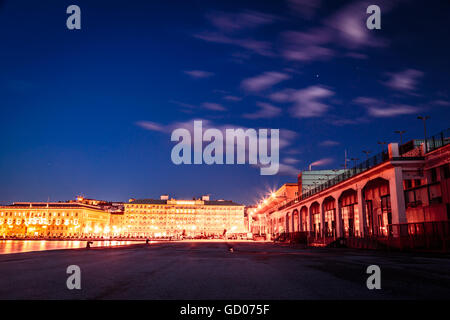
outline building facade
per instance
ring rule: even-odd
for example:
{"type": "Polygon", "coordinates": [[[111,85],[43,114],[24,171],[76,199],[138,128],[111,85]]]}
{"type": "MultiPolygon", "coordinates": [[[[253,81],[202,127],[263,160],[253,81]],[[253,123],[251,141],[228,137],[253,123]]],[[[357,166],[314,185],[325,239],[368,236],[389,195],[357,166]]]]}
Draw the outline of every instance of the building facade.
{"type": "Polygon", "coordinates": [[[47,203],[39,202],[17,202],[12,205],[0,207],[0,235],[3,237],[53,237],[57,238],[74,237],[100,237],[109,235],[110,213],[97,206],[76,202],[47,203]]]}
{"type": "Polygon", "coordinates": [[[262,204],[260,209],[254,213],[264,212],[269,234],[275,236],[288,233],[305,232],[311,237],[319,238],[362,237],[397,237],[431,233],[448,235],[450,216],[450,142],[448,130],[428,140],[427,145],[413,141],[401,146],[396,143],[389,144],[388,152],[384,152],[329,179],[311,189],[305,190],[296,198],[278,205],[275,209],[268,209],[262,204]]]}
{"type": "Polygon", "coordinates": [[[268,217],[274,212],[275,212],[280,205],[288,202],[298,197],[299,194],[298,189],[298,185],[295,183],[284,183],[280,188],[275,191],[269,193],[266,198],[262,199],[260,203],[254,206],[254,208],[248,210],[250,218],[249,219],[249,224],[251,232],[255,235],[260,235],[269,233],[268,224],[268,217]]]}
{"type": "Polygon", "coordinates": [[[125,204],[125,209],[124,213],[122,235],[130,237],[169,237],[184,236],[188,237],[205,236],[222,236],[226,234],[243,234],[247,232],[244,223],[244,206],[231,201],[221,200],[210,201],[208,196],[192,200],[185,200],[171,199],[167,196],[161,196],[161,200],[153,199],[130,200],[130,202],[125,204]]]}

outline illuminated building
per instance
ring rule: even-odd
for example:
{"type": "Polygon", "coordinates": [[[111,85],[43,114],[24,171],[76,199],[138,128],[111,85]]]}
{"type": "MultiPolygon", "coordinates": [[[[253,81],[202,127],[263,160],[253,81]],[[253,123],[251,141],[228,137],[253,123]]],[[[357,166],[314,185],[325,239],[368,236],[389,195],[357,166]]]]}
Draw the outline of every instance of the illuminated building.
{"type": "Polygon", "coordinates": [[[242,234],[247,232],[244,226],[244,206],[227,200],[209,200],[209,196],[204,196],[200,199],[188,200],[183,200],[171,199],[167,196],[161,196],[160,200],[152,199],[144,199],[138,200],[130,199],[130,202],[125,204],[125,209],[122,235],[133,237],[200,236],[221,236],[225,234],[242,234]]]}
{"type": "MultiPolygon", "coordinates": [[[[445,236],[449,237],[450,217],[450,129],[427,140],[427,145],[421,140],[413,140],[400,146],[396,143],[390,143],[387,150],[351,168],[337,171],[331,176],[312,186],[305,187],[301,180],[306,176],[310,177],[311,173],[305,172],[299,176],[299,189],[301,193],[293,199],[272,205],[259,204],[253,215],[263,215],[262,221],[266,222],[265,229],[267,233],[276,237],[285,234],[306,233],[310,238],[323,239],[378,237],[399,238],[430,234],[445,236]]],[[[322,174],[315,172],[316,177],[322,174]]]]}
{"type": "Polygon", "coordinates": [[[79,202],[18,202],[11,205],[0,207],[0,235],[4,237],[6,236],[27,237],[33,236],[46,237],[99,237],[109,235],[110,213],[99,207],[79,202]]]}
{"type": "Polygon", "coordinates": [[[265,198],[261,200],[258,204],[248,210],[251,218],[250,221],[251,229],[250,229],[253,234],[265,234],[269,233],[268,226],[268,222],[267,218],[274,212],[276,211],[279,206],[292,200],[298,197],[298,185],[295,183],[286,183],[277,190],[272,192],[269,192],[265,198]]]}

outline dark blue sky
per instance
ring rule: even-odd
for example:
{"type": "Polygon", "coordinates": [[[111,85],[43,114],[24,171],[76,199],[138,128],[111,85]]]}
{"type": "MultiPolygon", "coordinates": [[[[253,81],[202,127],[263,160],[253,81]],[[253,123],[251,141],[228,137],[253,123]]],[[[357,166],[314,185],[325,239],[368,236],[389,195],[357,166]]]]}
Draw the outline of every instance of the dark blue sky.
{"type": "Polygon", "coordinates": [[[210,193],[212,197],[252,203],[270,189],[296,180],[296,173],[317,160],[324,164],[315,169],[339,168],[344,160],[344,149],[348,150],[348,157],[365,158],[361,150],[382,151],[377,141],[399,141],[393,130],[407,130],[404,140],[423,137],[422,123],[416,119],[418,114],[429,114],[428,131],[432,134],[450,126],[449,56],[450,52],[450,5],[448,1],[327,1],[323,0],[257,1],[61,1],[0,1],[0,178],[0,202],[54,200],[70,199],[79,194],[106,200],[126,200],[130,197],[157,197],[165,193],[181,198],[210,193]],[[259,169],[248,165],[173,165],[170,159],[172,129],[192,123],[194,119],[203,119],[212,127],[279,128],[285,144],[280,151],[282,170],[277,176],[261,176],[259,169]],[[70,31],[66,27],[66,7],[72,4],[80,5],[82,18],[81,30],[70,31]],[[381,30],[368,30],[365,25],[367,4],[378,4],[381,8],[381,30]]]}

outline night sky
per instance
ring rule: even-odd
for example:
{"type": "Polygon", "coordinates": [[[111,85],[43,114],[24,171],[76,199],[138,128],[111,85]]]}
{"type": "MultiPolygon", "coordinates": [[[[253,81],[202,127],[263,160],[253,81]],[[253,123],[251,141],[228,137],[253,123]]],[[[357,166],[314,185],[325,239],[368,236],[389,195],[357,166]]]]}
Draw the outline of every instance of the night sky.
{"type": "Polygon", "coordinates": [[[378,141],[399,142],[399,135],[394,130],[406,130],[403,141],[423,137],[423,123],[415,118],[419,115],[428,115],[427,128],[429,135],[450,127],[450,43],[450,1],[328,1],[322,0],[254,1],[156,1],[44,0],[40,1],[0,0],[0,202],[6,204],[16,201],[55,201],[71,199],[80,194],[96,199],[126,201],[130,198],[158,198],[161,193],[183,199],[210,193],[213,199],[228,199],[247,204],[253,203],[270,190],[288,182],[296,182],[298,172],[317,162],[315,169],[342,168],[345,148],[349,158],[366,159],[361,150],[371,150],[373,155],[382,151],[378,141]],[[279,128],[283,142],[280,152],[281,170],[277,176],[261,176],[259,168],[248,165],[174,165],[169,155],[175,143],[169,140],[172,129],[192,125],[194,119],[202,119],[211,128],[279,128]],[[381,30],[367,30],[366,25],[366,8],[370,3],[381,6],[381,30]],[[68,30],[66,9],[71,3],[81,7],[81,30],[68,30]]]}

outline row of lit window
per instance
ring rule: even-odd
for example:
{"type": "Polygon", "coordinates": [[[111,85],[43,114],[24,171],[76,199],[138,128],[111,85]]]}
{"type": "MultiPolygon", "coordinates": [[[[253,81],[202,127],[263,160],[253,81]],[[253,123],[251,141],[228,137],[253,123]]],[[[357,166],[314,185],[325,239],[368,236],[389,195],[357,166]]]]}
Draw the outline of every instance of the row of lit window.
{"type": "Polygon", "coordinates": [[[128,205],[130,206],[126,206],[126,210],[130,210],[131,211],[137,209],[143,209],[147,211],[152,210],[152,211],[157,210],[162,210],[166,211],[171,210],[183,210],[187,211],[202,210],[208,211],[223,210],[227,210],[227,211],[231,210],[242,211],[242,208],[228,207],[210,207],[198,206],[194,208],[196,209],[192,209],[192,207],[188,207],[168,206],[153,206],[149,207],[136,205],[128,205]]]}
{"type": "MultiPolygon", "coordinates": [[[[12,216],[35,217],[46,217],[47,215],[48,214],[49,218],[51,216],[66,216],[66,213],[62,212],[63,213],[49,213],[42,212],[44,213],[35,212],[37,213],[31,212],[2,212],[1,211],[0,216],[12,216]]],[[[78,215],[78,213],[70,213],[72,214],[67,213],[67,216],[73,216],[77,217],[78,215]]]]}
{"type": "Polygon", "coordinates": [[[34,218],[26,219],[18,218],[14,219],[12,218],[4,219],[0,218],[0,225],[4,224],[5,223],[10,224],[14,224],[19,225],[23,223],[24,224],[32,224],[49,225],[53,224],[58,225],[62,224],[67,225],[71,224],[76,225],[78,225],[78,219],[70,220],[64,219],[66,220],[58,219],[52,219],[48,220],[47,218],[42,218],[38,219],[34,218]]]}

